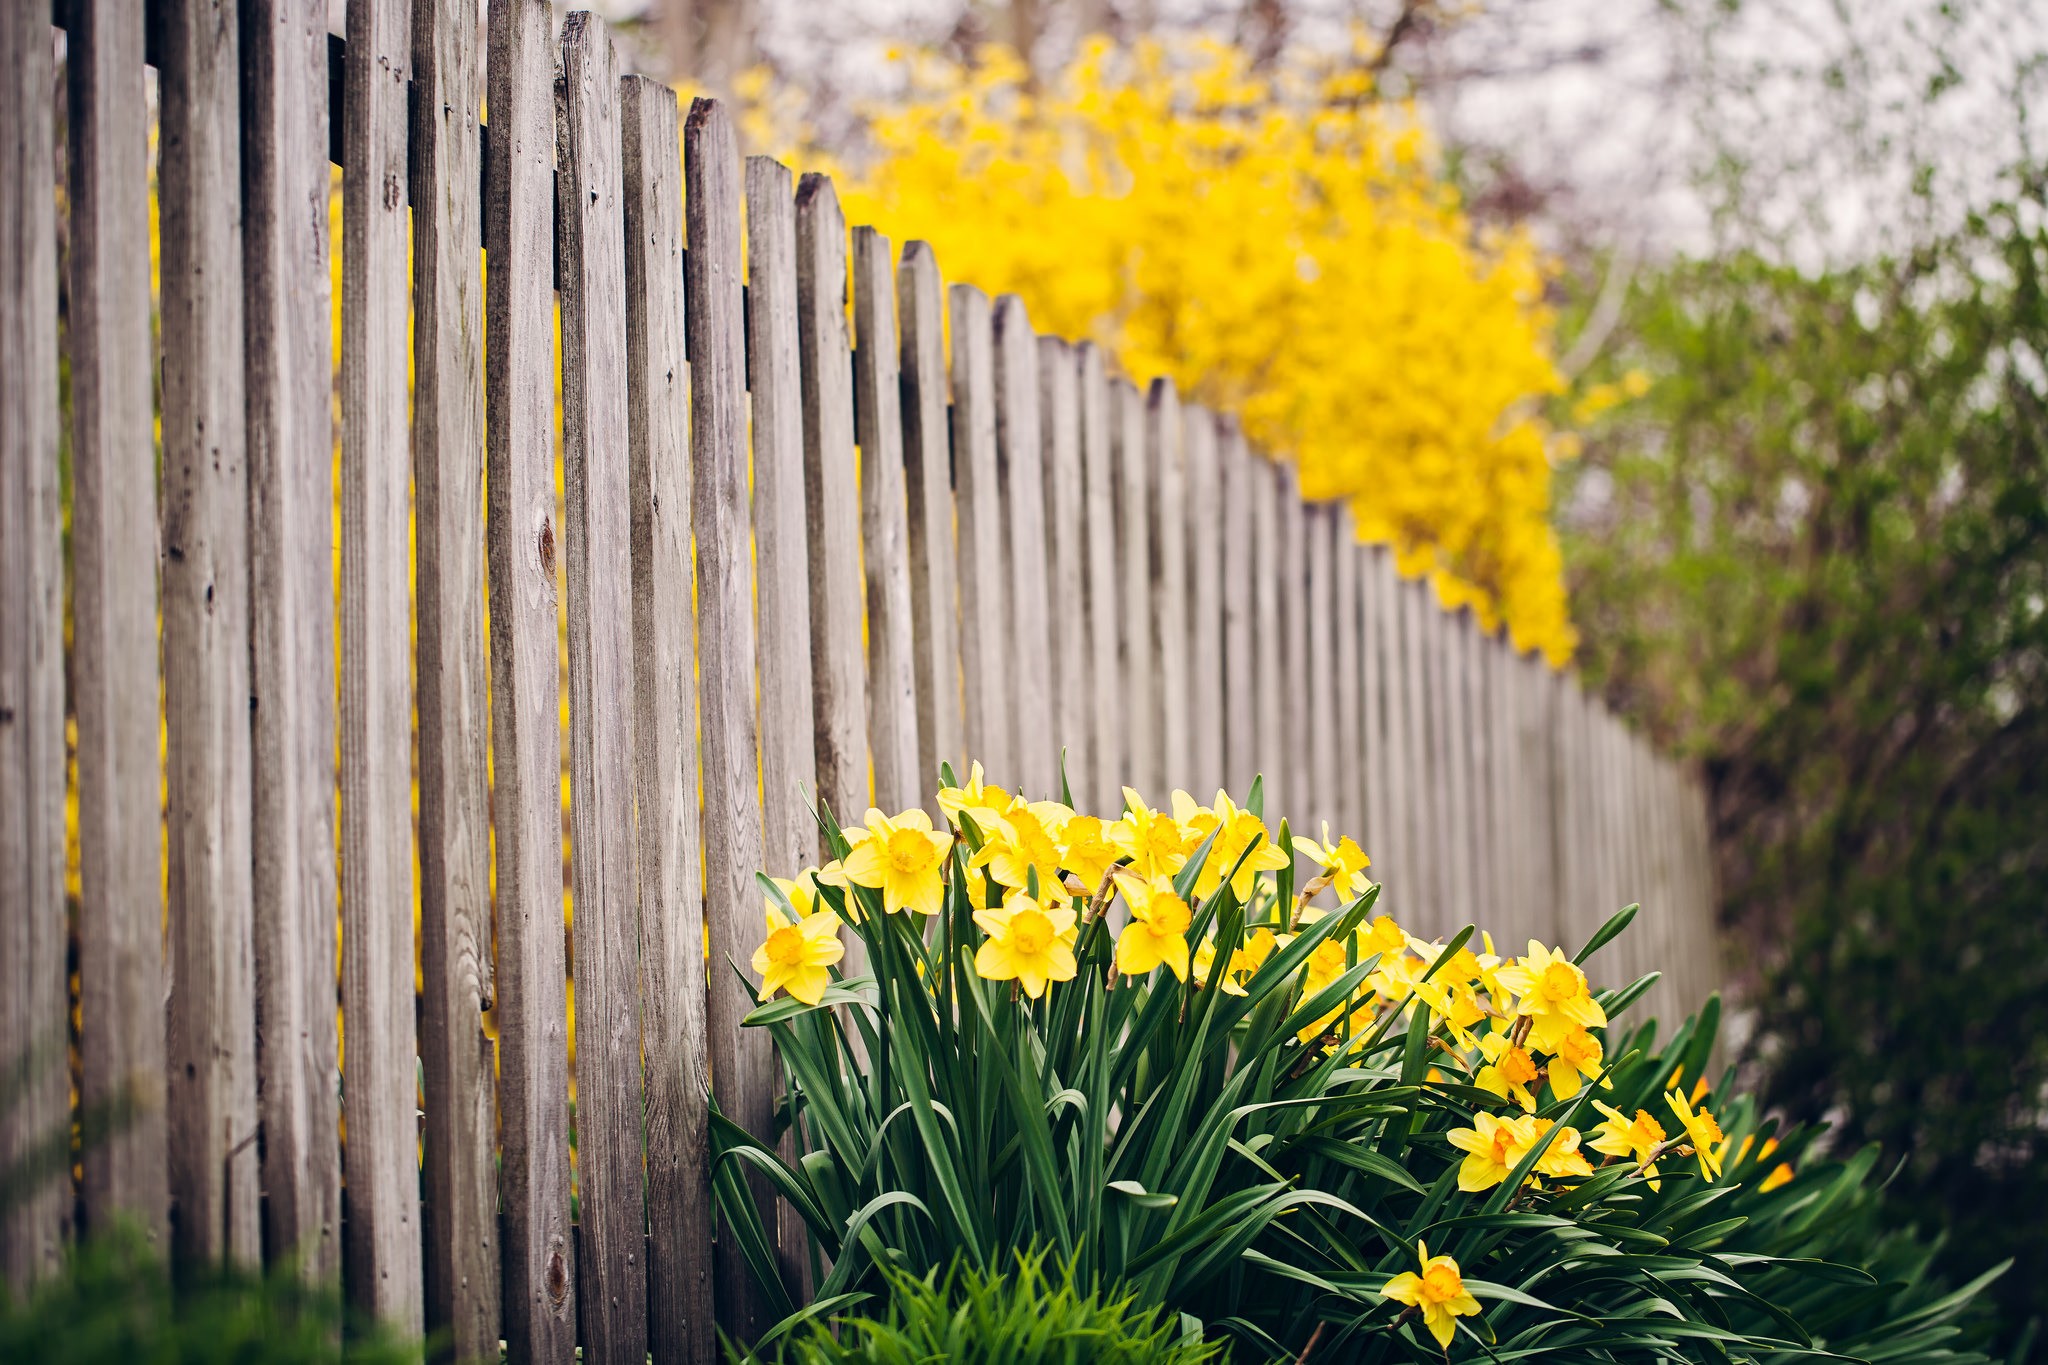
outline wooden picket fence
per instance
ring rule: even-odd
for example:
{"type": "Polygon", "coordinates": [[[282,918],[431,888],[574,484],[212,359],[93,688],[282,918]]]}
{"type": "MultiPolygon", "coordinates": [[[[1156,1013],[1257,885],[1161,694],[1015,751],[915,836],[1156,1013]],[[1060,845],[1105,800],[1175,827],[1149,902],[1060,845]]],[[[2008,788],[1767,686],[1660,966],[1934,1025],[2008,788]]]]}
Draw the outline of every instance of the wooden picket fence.
{"type": "Polygon", "coordinates": [[[403,1329],[441,1331],[455,1356],[632,1364],[715,1359],[714,1321],[745,1337],[763,1324],[744,1266],[717,1241],[707,1182],[707,1090],[748,1130],[772,1129],[776,1065],[738,974],[762,932],[756,868],[787,874],[817,854],[801,783],[845,817],[927,801],[941,760],[1052,795],[1061,754],[1078,803],[1110,813],[1126,781],[1153,799],[1267,780],[1268,811],[1358,834],[1408,926],[1575,943],[1628,900],[1648,909],[1601,965],[1605,981],[1660,967],[1659,1010],[1696,1005],[1718,982],[1702,788],[1558,672],[1435,602],[1216,414],[1116,376],[1098,348],[1034,334],[1021,301],[944,283],[930,249],[845,225],[830,181],[739,154],[728,112],[621,71],[602,23],[573,14],[558,38],[548,0],[491,0],[485,36],[471,0],[349,0],[345,48],[326,34],[326,0],[152,0],[59,0],[57,21],[24,0],[0,6],[0,1057],[8,1068],[0,1126],[0,1271],[17,1287],[51,1271],[68,1237],[132,1218],[184,1265],[292,1259],[403,1329]],[[327,214],[330,150],[344,167],[338,485],[327,214]],[[161,346],[152,351],[146,63],[157,67],[161,346]],[[63,325],[71,421],[62,431],[56,114],[63,53],[63,325]],[[67,888],[67,801],[75,793],[79,887],[67,888]],[[568,839],[558,636],[566,617],[568,839]]]}

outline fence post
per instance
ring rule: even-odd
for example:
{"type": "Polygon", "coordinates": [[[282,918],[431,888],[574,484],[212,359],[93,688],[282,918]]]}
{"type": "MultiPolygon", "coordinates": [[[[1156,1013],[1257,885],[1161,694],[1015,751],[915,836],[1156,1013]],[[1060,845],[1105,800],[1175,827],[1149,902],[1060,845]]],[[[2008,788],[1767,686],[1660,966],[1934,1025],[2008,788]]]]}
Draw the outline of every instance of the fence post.
{"type": "Polygon", "coordinates": [[[1255,685],[1255,546],[1253,524],[1254,488],[1258,471],[1235,421],[1223,418],[1219,432],[1221,521],[1217,554],[1221,567],[1222,617],[1222,698],[1224,734],[1224,785],[1236,801],[1243,802],[1262,758],[1255,743],[1261,705],[1255,685]]]}
{"type": "MultiPolygon", "coordinates": [[[[860,543],[861,497],[856,466],[852,357],[847,328],[848,283],[845,221],[829,178],[807,173],[800,182],[796,199],[798,310],[804,420],[804,478],[807,531],[817,795],[842,823],[858,823],[869,806],[867,663],[862,640],[863,587],[860,543]]],[[[796,793],[789,793],[788,804],[801,807],[796,793]]]]}
{"type": "Polygon", "coordinates": [[[953,285],[948,294],[951,323],[952,444],[960,556],[959,590],[962,669],[965,683],[964,742],[969,758],[982,763],[993,781],[1015,788],[1020,778],[1010,742],[1013,727],[1008,662],[1008,590],[1003,553],[1003,510],[999,494],[992,321],[986,295],[971,286],[953,285]]]}
{"type": "Polygon", "coordinates": [[[1199,801],[1213,800],[1214,792],[1225,784],[1223,648],[1222,508],[1216,418],[1206,408],[1190,405],[1183,408],[1182,419],[1188,513],[1188,565],[1190,616],[1189,784],[1192,795],[1199,801]]]}
{"type": "MultiPolygon", "coordinates": [[[[67,17],[69,220],[68,326],[72,408],[73,695],[77,721],[81,1106],[87,1115],[121,1111],[122,1122],[84,1145],[84,1217],[88,1231],[125,1217],[162,1253],[168,1202],[165,1143],[161,846],[157,694],[157,481],[151,386],[147,128],[142,7],[114,0],[73,0],[67,17]]],[[[331,936],[334,910],[332,802],[331,371],[327,363],[325,164],[320,165],[321,232],[298,234],[290,247],[317,252],[318,286],[310,308],[300,299],[290,340],[318,347],[295,372],[293,345],[281,344],[283,364],[251,345],[252,479],[257,495],[256,594],[253,691],[271,704],[256,711],[256,902],[320,913],[331,936]],[[266,576],[285,537],[304,555],[299,572],[266,576]],[[306,667],[316,687],[277,686],[277,664],[306,667]],[[307,624],[284,650],[278,629],[297,619],[307,624]],[[286,459],[297,480],[267,468],[266,455],[286,459]],[[273,406],[261,397],[268,383],[291,396],[273,406]],[[307,380],[317,381],[318,408],[306,407],[307,380]],[[260,408],[281,418],[274,428],[255,416],[260,408]]],[[[304,932],[266,936],[258,925],[258,979],[279,989],[258,1008],[265,1034],[308,1041],[305,1049],[261,1048],[272,1243],[299,1248],[312,1275],[333,1274],[339,1181],[334,1141],[333,1010],[309,1022],[306,965],[316,962],[332,999],[332,956],[306,952],[304,932]],[[308,1149],[308,1133],[325,1134],[325,1150],[308,1149]]],[[[248,55],[248,251],[251,311],[283,296],[257,282],[293,179],[305,182],[309,124],[325,125],[324,97],[283,104],[274,66],[291,64],[293,30],[269,23],[248,55]]],[[[42,339],[8,331],[6,368],[38,382],[42,339]]],[[[0,403],[6,415],[33,415],[39,395],[9,393],[0,403]]],[[[25,310],[49,299],[11,282],[8,297],[25,310]]],[[[28,165],[5,170],[7,186],[37,184],[28,165]]],[[[36,119],[11,112],[5,123],[34,139],[36,119]]],[[[10,850],[9,867],[31,866],[28,850],[10,850]]]]}
{"type": "Polygon", "coordinates": [[[500,1201],[503,1212],[504,1330],[510,1359],[567,1365],[576,1346],[575,1266],[569,1218],[568,1094],[562,893],[561,786],[553,417],[555,319],[553,277],[554,135],[552,10],[546,0],[491,0],[486,89],[492,129],[485,239],[491,265],[486,281],[487,528],[497,920],[496,1018],[500,1048],[500,1201]]]}
{"type": "MultiPolygon", "coordinates": [[[[71,1202],[67,1149],[68,1025],[64,865],[65,743],[57,332],[53,49],[46,6],[16,3],[0,15],[0,625],[0,973],[0,1066],[20,1069],[21,1089],[0,1115],[0,1166],[33,1171],[22,1198],[0,1215],[0,1281],[19,1293],[58,1270],[71,1202]]],[[[209,136],[202,147],[167,156],[166,209],[188,225],[194,209],[213,213],[201,242],[218,246],[236,279],[225,201],[214,207],[202,200],[202,188],[222,187],[214,166],[193,163],[221,146],[209,136]]],[[[207,62],[195,82],[187,59],[166,95],[165,114],[209,124],[220,68],[207,62]]],[[[213,1058],[194,1045],[178,1053],[206,1063],[209,1090],[193,1092],[181,1115],[191,1121],[214,1117],[211,1083],[222,1079],[252,1102],[233,1116],[253,1120],[254,1078],[231,1060],[217,1077],[213,1058]]],[[[231,651],[210,649],[204,620],[192,621],[192,574],[180,573],[180,648],[199,655],[197,662],[233,668],[231,651]]],[[[217,909],[227,944],[247,942],[247,874],[217,909]]],[[[197,494],[201,513],[232,509],[233,488],[182,476],[169,481],[175,491],[197,494]]],[[[216,908],[190,892],[181,899],[180,947],[211,948],[197,917],[216,908]]],[[[211,751],[187,742],[173,754],[194,759],[193,779],[212,776],[211,751]]],[[[187,1185],[203,1208],[219,1181],[218,1166],[187,1185]]],[[[233,304],[224,299],[219,341],[240,344],[233,304]]],[[[221,439],[239,477],[238,414],[221,439]]],[[[166,417],[190,418],[190,373],[180,368],[187,385],[166,417]]],[[[176,323],[194,331],[188,288],[173,286],[173,297],[188,303],[176,323]]],[[[226,104],[234,105],[232,47],[225,66],[226,104]]],[[[181,435],[178,446],[190,467],[197,453],[193,436],[181,435]]],[[[200,1020],[190,1020],[178,1039],[208,1037],[200,1020]]],[[[181,776],[180,810],[190,807],[193,780],[181,776]]],[[[184,260],[194,257],[189,226],[178,244],[184,260]]],[[[231,747],[218,765],[231,782],[235,769],[231,747]]],[[[238,766],[246,796],[247,746],[238,766]]],[[[181,680],[181,694],[191,694],[189,663],[181,680]]],[[[224,604],[240,610],[243,600],[232,590],[224,604]]],[[[230,988],[222,1004],[247,1003],[230,988]]],[[[194,1013],[189,991],[180,1013],[194,1013]]]]}
{"type": "Polygon", "coordinates": [[[1097,789],[1096,762],[1101,741],[1090,721],[1095,672],[1088,602],[1085,592],[1087,542],[1076,356],[1067,341],[1043,336],[1038,339],[1038,368],[1050,594],[1052,737],[1065,752],[1065,778],[1076,802],[1092,801],[1097,789]]]}
{"type": "Polygon", "coordinates": [[[1008,567],[1009,609],[1008,647],[976,661],[978,668],[1000,667],[1009,673],[1014,708],[1009,719],[1016,791],[1034,798],[1057,797],[1058,738],[1053,732],[1044,458],[1040,423],[1036,341],[1022,302],[1014,293],[1000,296],[993,311],[998,493],[1001,505],[1003,561],[1008,567]]]}
{"type": "Polygon", "coordinates": [[[1293,820],[1294,833],[1310,832],[1313,777],[1310,744],[1309,608],[1307,578],[1308,519],[1293,466],[1284,463],[1276,466],[1277,552],[1281,659],[1280,691],[1273,700],[1278,703],[1281,740],[1280,758],[1279,813],[1293,820]]]}
{"type": "Polygon", "coordinates": [[[1405,765],[1405,691],[1402,672],[1399,600],[1391,549],[1383,544],[1369,547],[1364,586],[1367,625],[1364,654],[1366,700],[1365,737],[1368,787],[1367,852],[1376,859],[1375,880],[1386,882],[1390,875],[1405,880],[1411,875],[1405,835],[1410,814],[1405,765]]]}
{"type": "Polygon", "coordinates": [[[756,156],[745,160],[747,265],[745,355],[753,460],[752,498],[756,628],[749,641],[759,652],[760,817],[765,857],[760,869],[788,877],[817,860],[816,825],[803,807],[802,786],[814,788],[817,780],[813,618],[811,605],[795,214],[791,172],[772,158],[756,156]]]}
{"type": "Polygon", "coordinates": [[[1112,457],[1112,402],[1101,351],[1092,343],[1083,343],[1077,348],[1080,457],[1083,466],[1086,561],[1082,582],[1087,596],[1088,630],[1084,646],[1090,657],[1092,731],[1091,780],[1083,798],[1093,803],[1096,813],[1108,819],[1120,809],[1120,788],[1128,771],[1127,739],[1123,717],[1127,693],[1119,653],[1123,636],[1118,587],[1118,483],[1112,457]]]}
{"type": "MultiPolygon", "coordinates": [[[[418,616],[419,830],[422,991],[420,1047],[426,1094],[424,1145],[425,1317],[428,1330],[447,1332],[450,1357],[465,1361],[497,1349],[500,1336],[494,1049],[481,1024],[492,997],[484,605],[482,294],[478,185],[482,65],[474,16],[424,4],[414,11],[411,147],[415,298],[414,427],[418,616]]],[[[281,554],[305,556],[304,540],[294,539],[281,554]]],[[[301,58],[299,76],[324,88],[301,58]]]]}
{"type": "Polygon", "coordinates": [[[1256,699],[1255,713],[1248,719],[1253,740],[1251,756],[1263,778],[1265,820],[1277,839],[1279,822],[1287,813],[1283,763],[1286,741],[1281,590],[1280,500],[1282,493],[1281,472],[1262,457],[1248,452],[1244,462],[1249,483],[1251,563],[1251,616],[1254,660],[1252,694],[1256,699]]]}
{"type": "Polygon", "coordinates": [[[1149,731],[1153,746],[1154,772],[1163,803],[1167,789],[1190,785],[1191,733],[1186,475],[1179,398],[1171,381],[1161,377],[1150,384],[1145,401],[1145,439],[1154,495],[1150,516],[1152,551],[1149,576],[1152,584],[1151,649],[1153,724],[1149,731]]]}
{"type": "Polygon", "coordinates": [[[867,615],[869,705],[868,734],[876,802],[892,814],[919,804],[928,783],[920,772],[910,538],[905,495],[906,472],[896,307],[889,241],[870,227],[855,227],[852,236],[853,313],[856,343],[853,360],[867,615]]]}
{"type": "Polygon", "coordinates": [[[937,818],[935,787],[940,763],[951,763],[958,770],[964,759],[962,679],[958,610],[959,562],[955,544],[955,516],[943,328],[941,280],[929,245],[914,241],[905,246],[897,279],[897,297],[901,329],[901,399],[909,540],[917,709],[917,788],[937,818]]]}
{"type": "Polygon", "coordinates": [[[1308,665],[1307,682],[1308,710],[1301,760],[1308,775],[1308,799],[1294,816],[1296,833],[1318,838],[1324,822],[1339,826],[1332,836],[1344,833],[1338,807],[1336,620],[1336,521],[1334,504],[1304,505],[1307,609],[1305,623],[1308,665]]]}
{"type": "Polygon", "coordinates": [[[1360,581],[1361,551],[1347,505],[1337,504],[1333,507],[1334,607],[1334,677],[1336,713],[1333,760],[1337,784],[1337,799],[1331,814],[1335,835],[1365,839],[1362,665],[1363,650],[1360,581]]]}
{"type": "MultiPolygon", "coordinates": [[[[753,593],[748,550],[746,352],[741,281],[740,165],[731,119],[717,101],[698,99],[685,123],[687,326],[691,374],[692,508],[698,584],[706,903],[710,929],[710,983],[706,998],[710,1072],[721,1111],[758,1139],[771,1140],[774,1130],[772,1045],[764,1030],[740,1028],[740,1020],[754,1003],[750,989],[735,976],[729,963],[747,963],[761,932],[761,897],[752,877],[761,864],[762,817],[756,781],[753,593]]],[[[722,1220],[714,1275],[720,1326],[749,1341],[767,1327],[764,1302],[735,1244],[731,1227],[722,1220]]],[[[772,1195],[764,1181],[750,1177],[746,1183],[766,1222],[772,1218],[772,1195]]]]}
{"type": "Polygon", "coordinates": [[[713,1324],[705,996],[699,818],[697,714],[690,548],[692,498],[683,273],[678,110],[675,92],[641,76],[622,81],[627,309],[626,353],[633,632],[642,1035],[645,1052],[649,1345],[655,1361],[710,1365],[718,1356],[713,1324]]]}
{"type": "Polygon", "coordinates": [[[1119,377],[1109,383],[1109,418],[1118,493],[1118,581],[1121,587],[1119,657],[1124,684],[1123,708],[1127,766],[1121,781],[1139,791],[1148,802],[1164,803],[1160,717],[1156,702],[1157,668],[1152,624],[1155,606],[1152,582],[1154,480],[1151,471],[1142,399],[1128,380],[1119,377]]]}

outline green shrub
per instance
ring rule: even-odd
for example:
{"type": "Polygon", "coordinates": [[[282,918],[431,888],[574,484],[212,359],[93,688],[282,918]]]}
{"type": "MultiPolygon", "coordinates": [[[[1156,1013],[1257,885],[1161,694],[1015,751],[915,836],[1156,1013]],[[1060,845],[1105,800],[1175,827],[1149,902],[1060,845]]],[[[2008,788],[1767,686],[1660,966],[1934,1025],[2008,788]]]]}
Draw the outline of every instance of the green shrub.
{"type": "Polygon", "coordinates": [[[956,1262],[986,1275],[1042,1246],[1088,1283],[1192,1319],[1246,1358],[1359,1359],[1787,1360],[1853,1342],[1872,1359],[1956,1349],[1960,1321],[1980,1283],[1943,1295],[1914,1248],[1842,1236],[1872,1201],[1867,1161],[1785,1177],[1753,1106],[1686,1097],[1712,1051],[1718,1008],[1689,1023],[1667,1042],[1613,1024],[1656,978],[1601,991],[1583,967],[1634,915],[1630,906],[1571,957],[1535,944],[1519,959],[1471,949],[1473,930],[1426,944],[1379,915],[1355,845],[1308,849],[1325,870],[1302,888],[1262,822],[1260,788],[1235,805],[1148,811],[1132,792],[1121,820],[1100,820],[984,787],[978,776],[940,796],[953,828],[874,812],[851,839],[823,815],[832,864],[791,884],[765,880],[772,932],[753,962],[766,988],[748,1024],[772,1030],[786,1071],[795,1161],[715,1115],[718,1201],[787,1331],[844,1313],[956,1262]],[[808,1226],[818,1290],[807,1306],[790,1299],[743,1175],[761,1172],[808,1226]],[[867,974],[840,973],[839,921],[853,924],[866,950],[867,974]],[[1623,1132],[1638,1109],[1662,1126],[1630,1151],[1623,1132]]]}
{"type": "Polygon", "coordinates": [[[782,1351],[782,1359],[795,1365],[920,1365],[940,1361],[955,1365],[1200,1365],[1221,1360],[1222,1352],[1155,1309],[1138,1306],[1131,1295],[1106,1300],[1098,1287],[1083,1292],[1069,1263],[1053,1264],[1042,1254],[1019,1254],[1006,1269],[985,1270],[957,1261],[942,1274],[935,1270],[920,1277],[901,1270],[886,1270],[887,1310],[880,1315],[839,1318],[836,1334],[813,1322],[782,1351]]]}

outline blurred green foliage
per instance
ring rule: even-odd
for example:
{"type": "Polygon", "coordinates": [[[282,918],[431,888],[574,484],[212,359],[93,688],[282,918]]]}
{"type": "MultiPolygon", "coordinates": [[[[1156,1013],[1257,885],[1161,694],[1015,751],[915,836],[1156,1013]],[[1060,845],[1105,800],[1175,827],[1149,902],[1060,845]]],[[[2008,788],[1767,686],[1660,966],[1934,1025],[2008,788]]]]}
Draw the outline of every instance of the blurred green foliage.
{"type": "Polygon", "coordinates": [[[2009,176],[2000,199],[1948,228],[1845,265],[1806,272],[1735,249],[1642,276],[1602,366],[1648,371],[1655,385],[1592,432],[1562,501],[1585,670],[1613,700],[1701,760],[1711,784],[1724,909],[1751,976],[1757,1026],[1747,1049],[1768,1102],[1798,1121],[1832,1121],[1836,1151],[1874,1142],[1902,1165],[1892,1187],[1891,1216],[1949,1230],[1946,1264],[1970,1274],[2012,1255],[2018,1267],[1998,1285],[2013,1326],[2048,1310],[2048,504],[2048,182],[2037,169],[2009,176]]]}

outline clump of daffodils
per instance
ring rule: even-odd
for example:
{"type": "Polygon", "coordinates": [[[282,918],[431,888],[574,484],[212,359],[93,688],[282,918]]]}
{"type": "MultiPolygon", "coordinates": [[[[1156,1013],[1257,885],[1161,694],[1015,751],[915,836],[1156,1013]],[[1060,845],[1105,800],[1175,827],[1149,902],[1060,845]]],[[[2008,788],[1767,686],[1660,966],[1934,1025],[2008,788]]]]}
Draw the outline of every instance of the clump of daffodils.
{"type": "MultiPolygon", "coordinates": [[[[1084,815],[1055,800],[1028,801],[988,782],[977,764],[964,784],[939,791],[943,830],[923,811],[868,811],[862,824],[843,830],[845,857],[788,881],[769,879],[768,936],[752,958],[763,1000],[783,991],[810,1006],[820,1004],[841,960],[843,919],[859,917],[859,889],[884,913],[920,925],[944,920],[949,893],[964,885],[973,975],[1039,1003],[1074,985],[1083,968],[1076,944],[1089,927],[1116,924],[1105,986],[1141,989],[1160,981],[1237,996],[1277,959],[1294,973],[1298,1043],[1305,1056],[1341,1058],[1371,1050],[1395,1023],[1423,1030],[1433,1051],[1429,1082],[1489,1098],[1466,1126],[1447,1131],[1461,1191],[1483,1193],[1519,1176],[1525,1188],[1591,1177],[1593,1156],[1630,1165],[1657,1189],[1665,1156],[1693,1157],[1708,1182],[1723,1174],[1728,1144],[1699,1083],[1688,1097],[1672,1076],[1663,1117],[1591,1101],[1601,1120],[1589,1135],[1542,1112],[1577,1099],[1588,1085],[1607,1091],[1606,1010],[1581,965],[1561,950],[1531,939],[1520,956],[1503,956],[1483,933],[1479,949],[1419,939],[1387,914],[1365,915],[1361,899],[1376,892],[1366,852],[1350,837],[1291,838],[1221,791],[1207,806],[1180,790],[1159,810],[1129,787],[1117,818],[1084,815]],[[1328,916],[1356,911],[1356,925],[1288,954],[1289,945],[1328,916]],[[1242,912],[1225,944],[1217,939],[1219,896],[1242,912]],[[1309,875],[1296,886],[1297,855],[1309,875]]],[[[1425,1252],[1422,1270],[1391,1279],[1385,1295],[1419,1310],[1440,1343],[1450,1340],[1453,1317],[1472,1311],[1453,1260],[1425,1252]]],[[[1771,1187],[1792,1178],[1784,1167],[1770,1176],[1771,1187]]]]}

